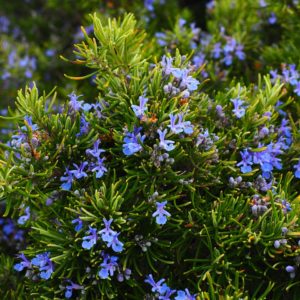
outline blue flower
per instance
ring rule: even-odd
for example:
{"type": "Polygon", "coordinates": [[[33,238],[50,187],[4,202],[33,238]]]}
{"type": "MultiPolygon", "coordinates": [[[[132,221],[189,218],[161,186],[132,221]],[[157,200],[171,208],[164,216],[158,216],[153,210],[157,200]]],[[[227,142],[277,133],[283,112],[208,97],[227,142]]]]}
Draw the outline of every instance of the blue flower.
{"type": "Polygon", "coordinates": [[[163,149],[167,151],[173,151],[171,150],[175,149],[175,145],[173,144],[176,142],[169,140],[165,140],[165,136],[167,132],[167,129],[166,129],[163,131],[162,132],[159,128],[157,131],[159,135],[160,141],[159,146],[163,149]]]}
{"type": "Polygon", "coordinates": [[[167,205],[167,201],[163,201],[165,202],[156,202],[157,210],[151,215],[154,217],[156,217],[156,223],[160,225],[162,225],[166,223],[167,221],[167,217],[169,217],[172,215],[163,208],[167,205]]]}
{"type": "Polygon", "coordinates": [[[176,290],[173,290],[170,288],[165,284],[163,286],[163,293],[161,290],[161,294],[158,299],[161,300],[171,300],[170,296],[176,292],[176,290]]]}
{"type": "Polygon", "coordinates": [[[92,172],[96,172],[96,177],[97,179],[101,178],[104,174],[105,173],[107,172],[107,168],[104,166],[103,161],[106,159],[104,158],[98,158],[96,163],[92,163],[91,168],[91,170],[92,172]]]}
{"type": "Polygon", "coordinates": [[[77,222],[77,225],[75,227],[75,231],[77,232],[81,230],[83,226],[83,222],[80,218],[80,217],[77,218],[72,220],[71,222],[72,224],[76,224],[77,222]]]}
{"type": "Polygon", "coordinates": [[[212,52],[212,57],[216,59],[220,58],[221,55],[223,50],[222,51],[221,44],[220,42],[219,42],[215,44],[213,49],[212,52]]]}
{"type": "Polygon", "coordinates": [[[191,295],[188,289],[185,289],[185,291],[179,290],[177,292],[177,296],[173,299],[176,300],[196,300],[196,293],[195,295],[191,295]]]}
{"type": "Polygon", "coordinates": [[[110,226],[113,221],[113,219],[108,220],[108,222],[104,217],[103,219],[103,223],[104,221],[105,228],[101,230],[98,232],[101,236],[102,240],[106,242],[111,242],[113,238],[113,236],[117,233],[111,229],[110,226]]]}
{"type": "Polygon", "coordinates": [[[113,256],[109,256],[108,254],[102,253],[104,261],[100,264],[101,269],[98,273],[98,274],[101,279],[106,279],[110,277],[108,276],[113,276],[118,267],[118,262],[117,264],[118,258],[119,257],[113,256]]]}
{"type": "Polygon", "coordinates": [[[242,173],[247,173],[252,171],[252,167],[251,166],[253,163],[253,158],[251,152],[250,154],[246,148],[243,152],[240,152],[242,159],[242,161],[238,163],[237,162],[237,166],[241,166],[240,170],[241,170],[242,173]]]}
{"type": "Polygon", "coordinates": [[[140,96],[139,99],[139,106],[135,105],[131,105],[132,108],[135,114],[138,118],[142,118],[144,114],[144,113],[147,109],[146,104],[148,100],[149,99],[142,96],[140,96]]]}
{"type": "Polygon", "coordinates": [[[30,209],[31,208],[27,207],[25,209],[25,215],[24,215],[20,217],[19,217],[18,221],[17,221],[19,225],[23,225],[29,220],[30,216],[30,209]]]}
{"type": "Polygon", "coordinates": [[[96,140],[93,146],[93,149],[88,149],[86,150],[86,154],[90,155],[97,159],[99,158],[101,153],[105,152],[105,150],[99,148],[100,142],[101,142],[98,138],[97,142],[96,140]]]}
{"type": "Polygon", "coordinates": [[[180,113],[177,115],[170,114],[170,125],[167,126],[171,129],[171,131],[177,134],[183,132],[187,134],[192,134],[193,132],[193,126],[190,121],[183,121],[183,113],[180,113]],[[178,117],[178,122],[176,125],[175,123],[177,119],[178,117]]]}
{"type": "Polygon", "coordinates": [[[66,182],[61,185],[61,187],[64,191],[65,190],[69,191],[71,188],[73,180],[73,175],[71,171],[70,172],[68,168],[66,168],[66,170],[64,174],[67,176],[64,176],[60,177],[60,181],[64,181],[66,182]]]}
{"type": "Polygon", "coordinates": [[[269,24],[273,25],[274,24],[277,22],[277,18],[274,12],[272,12],[268,20],[269,24]]]}
{"type": "Polygon", "coordinates": [[[166,279],[162,279],[160,280],[156,283],[153,278],[152,274],[149,274],[146,278],[145,282],[150,284],[152,287],[152,292],[157,292],[161,293],[162,287],[162,285],[165,280],[166,279]]]}
{"type": "Polygon", "coordinates": [[[73,163],[74,167],[76,168],[75,170],[71,170],[70,173],[76,177],[78,179],[82,179],[80,178],[86,177],[88,176],[86,172],[84,172],[84,168],[88,165],[88,162],[83,162],[78,166],[77,164],[73,163]]]}
{"type": "Polygon", "coordinates": [[[73,91],[72,93],[68,95],[70,99],[69,104],[70,107],[72,111],[76,112],[80,110],[81,108],[84,111],[88,111],[93,107],[90,104],[86,103],[83,102],[85,101],[78,101],[78,98],[82,96],[82,95],[77,96],[73,91]]]}
{"type": "Polygon", "coordinates": [[[108,241],[107,245],[108,247],[112,247],[112,249],[116,252],[122,252],[123,250],[123,246],[124,244],[118,240],[118,237],[120,233],[116,233],[111,237],[113,238],[109,241],[108,241]]]}
{"type": "Polygon", "coordinates": [[[47,280],[51,277],[51,275],[54,271],[53,263],[49,257],[50,252],[44,252],[46,253],[39,254],[34,258],[31,261],[32,265],[39,267],[40,275],[41,278],[47,280]]]}
{"type": "Polygon", "coordinates": [[[296,178],[300,179],[300,159],[299,157],[298,163],[292,167],[295,169],[295,173],[294,174],[296,178]]]}
{"type": "Polygon", "coordinates": [[[131,132],[127,132],[125,137],[124,137],[123,152],[124,154],[128,156],[133,154],[142,150],[142,146],[141,143],[143,143],[145,138],[145,135],[141,136],[140,132],[142,128],[143,127],[138,127],[140,128],[134,128],[134,130],[131,134],[131,132]]]}
{"type": "Polygon", "coordinates": [[[86,135],[89,131],[89,123],[86,119],[85,116],[81,116],[80,119],[80,129],[79,133],[76,134],[77,137],[84,135],[86,135]]]}
{"type": "Polygon", "coordinates": [[[21,261],[23,262],[14,265],[14,269],[19,272],[23,270],[25,268],[31,268],[31,262],[27,259],[23,253],[22,253],[17,256],[17,257],[23,260],[21,261]]]}
{"type": "Polygon", "coordinates": [[[66,285],[65,297],[67,298],[71,298],[72,296],[73,289],[74,290],[84,289],[83,288],[83,286],[73,283],[71,280],[66,280],[71,284],[67,286],[66,285]]]}
{"type": "Polygon", "coordinates": [[[170,75],[172,72],[173,67],[172,65],[173,61],[173,58],[172,57],[168,57],[164,55],[162,58],[161,63],[162,68],[163,66],[163,71],[165,75],[170,75]]]}
{"type": "Polygon", "coordinates": [[[90,232],[90,235],[83,237],[82,247],[89,250],[96,244],[97,240],[97,229],[95,229],[89,226],[89,231],[87,233],[89,234],[90,232]]]}
{"type": "Polygon", "coordinates": [[[232,104],[233,102],[234,108],[232,111],[237,118],[242,118],[245,114],[245,106],[240,106],[244,104],[244,101],[239,98],[233,98],[235,99],[231,99],[232,104]]]}

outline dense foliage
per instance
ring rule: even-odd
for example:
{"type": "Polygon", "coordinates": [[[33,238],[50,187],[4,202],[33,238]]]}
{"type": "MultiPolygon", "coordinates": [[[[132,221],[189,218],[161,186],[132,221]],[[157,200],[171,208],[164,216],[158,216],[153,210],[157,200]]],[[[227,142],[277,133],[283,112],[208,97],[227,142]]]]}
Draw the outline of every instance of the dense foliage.
{"type": "MultiPolygon", "coordinates": [[[[300,172],[299,115],[300,75],[297,66],[298,37],[294,32],[299,26],[298,16],[300,9],[298,1],[234,1],[224,0],[207,2],[207,27],[200,29],[191,21],[194,15],[185,9],[180,17],[172,16],[157,32],[158,22],[166,12],[162,8],[178,11],[179,4],[166,1],[145,1],[143,7],[137,5],[133,8],[140,18],[139,25],[131,12],[114,19],[104,15],[117,15],[124,7],[130,10],[130,0],[117,7],[112,0],[103,11],[87,16],[90,26],[83,28],[71,54],[70,48],[64,52],[60,63],[55,56],[41,64],[44,68],[37,70],[38,81],[18,90],[15,105],[4,119],[12,129],[4,131],[1,156],[0,185],[2,216],[0,220],[1,236],[0,290],[3,299],[235,299],[296,299],[299,292],[298,268],[300,264],[299,187],[300,172]],[[66,84],[53,89],[57,79],[66,84]],[[48,74],[49,82],[43,82],[48,74]]],[[[10,36],[8,24],[4,58],[13,60],[2,71],[2,78],[7,84],[3,97],[31,78],[35,59],[29,55],[17,60],[17,53],[24,54],[19,43],[14,53],[9,42],[18,43],[10,36]],[[10,80],[15,74],[21,82],[10,80]],[[25,77],[20,76],[20,67],[25,73],[25,77]]],[[[44,21],[40,23],[25,39],[37,49],[48,47],[49,40],[42,34],[40,46],[35,40],[34,33],[44,21]]],[[[92,1],[86,6],[78,0],[78,14],[84,14],[99,3],[92,1]]],[[[48,14],[52,10],[62,13],[63,9],[53,0],[44,9],[48,14]]],[[[71,23],[66,22],[64,33],[73,42],[73,36],[68,34],[71,23]]],[[[52,34],[58,39],[60,32],[56,27],[52,34]]]]}

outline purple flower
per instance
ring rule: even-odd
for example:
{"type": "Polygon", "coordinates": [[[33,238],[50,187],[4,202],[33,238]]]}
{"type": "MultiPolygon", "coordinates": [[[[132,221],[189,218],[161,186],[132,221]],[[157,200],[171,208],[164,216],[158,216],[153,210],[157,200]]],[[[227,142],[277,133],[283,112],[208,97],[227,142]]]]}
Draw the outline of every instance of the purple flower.
{"type": "Polygon", "coordinates": [[[173,299],[176,300],[196,300],[196,293],[195,295],[191,295],[188,289],[185,289],[185,291],[179,290],[177,292],[177,296],[173,299]]]}
{"type": "Polygon", "coordinates": [[[140,128],[134,128],[134,130],[131,134],[131,132],[127,132],[126,136],[124,137],[123,152],[124,154],[128,156],[133,154],[142,150],[141,142],[142,144],[145,138],[145,135],[141,136],[140,132],[142,128],[143,127],[138,127],[140,128]]]}
{"type": "Polygon", "coordinates": [[[277,18],[274,12],[272,12],[268,20],[269,24],[273,25],[274,24],[277,22],[277,18]]]}
{"type": "Polygon", "coordinates": [[[236,57],[240,60],[245,60],[246,56],[243,50],[244,48],[244,46],[240,44],[238,45],[237,46],[235,52],[236,57]]]}
{"type": "Polygon", "coordinates": [[[294,90],[294,94],[295,93],[298,95],[296,96],[300,96],[300,81],[298,81],[294,90]]]}
{"type": "Polygon", "coordinates": [[[142,118],[144,114],[144,113],[147,109],[146,104],[148,100],[149,99],[142,96],[140,96],[139,99],[139,106],[135,105],[131,105],[132,108],[135,114],[138,118],[142,118]]]}
{"type": "Polygon", "coordinates": [[[163,287],[163,293],[161,290],[161,294],[158,299],[161,300],[171,300],[170,296],[175,293],[176,293],[176,290],[173,290],[170,288],[165,284],[163,285],[167,287],[163,287]]]}
{"type": "Polygon", "coordinates": [[[152,287],[152,292],[157,292],[161,293],[162,288],[162,284],[165,280],[166,279],[162,279],[160,280],[156,283],[153,278],[152,274],[149,274],[146,278],[145,282],[150,284],[152,287]]]}
{"type": "Polygon", "coordinates": [[[86,154],[93,156],[95,158],[99,158],[101,153],[105,152],[105,150],[101,149],[99,149],[99,145],[101,141],[99,139],[94,143],[93,148],[94,149],[88,149],[86,150],[86,154]]]}
{"type": "Polygon", "coordinates": [[[167,217],[169,217],[172,215],[163,208],[167,205],[167,201],[163,201],[165,202],[156,202],[157,209],[152,215],[152,217],[156,217],[156,223],[160,225],[164,225],[167,221],[167,217]]]}
{"type": "Polygon", "coordinates": [[[68,299],[72,297],[72,293],[74,289],[75,290],[83,289],[83,286],[73,283],[71,280],[66,280],[71,284],[67,286],[66,285],[65,297],[68,298],[68,299]]]}
{"type": "Polygon", "coordinates": [[[78,98],[82,96],[82,95],[77,96],[73,91],[72,93],[68,95],[70,99],[69,104],[70,107],[72,111],[76,112],[80,110],[81,108],[84,111],[88,111],[93,107],[90,104],[86,103],[83,102],[85,101],[78,101],[78,98]]]}
{"type": "Polygon", "coordinates": [[[245,108],[243,105],[242,107],[240,106],[244,104],[244,101],[239,98],[233,98],[235,99],[231,99],[232,104],[233,102],[234,108],[232,111],[237,118],[242,118],[245,114],[245,108]]]}
{"type": "Polygon", "coordinates": [[[193,126],[190,121],[183,121],[183,113],[181,113],[177,115],[170,114],[170,125],[167,126],[171,129],[171,131],[177,134],[183,132],[187,134],[192,134],[193,132],[193,126]],[[175,124],[175,123],[178,117],[178,124],[175,124]]]}
{"type": "Polygon", "coordinates": [[[163,149],[167,151],[173,151],[171,150],[175,149],[175,145],[173,144],[176,142],[169,140],[165,140],[165,136],[167,132],[167,129],[166,129],[163,131],[162,132],[159,128],[157,131],[159,135],[160,141],[159,146],[163,149]]]}
{"type": "Polygon", "coordinates": [[[166,75],[170,75],[172,73],[173,65],[172,67],[173,58],[169,57],[168,57],[164,55],[162,58],[161,63],[161,65],[163,69],[164,74],[166,75]]]}
{"type": "Polygon", "coordinates": [[[72,224],[76,224],[77,222],[77,225],[75,227],[75,231],[77,232],[81,230],[83,226],[83,222],[80,218],[80,217],[77,218],[72,220],[71,222],[72,224]]]}
{"type": "Polygon", "coordinates": [[[89,231],[86,233],[90,233],[90,235],[83,237],[82,247],[89,250],[96,244],[97,240],[97,229],[95,229],[89,226],[89,231]]]}
{"type": "Polygon", "coordinates": [[[294,174],[296,178],[300,179],[300,159],[299,157],[298,163],[292,167],[295,169],[295,173],[294,174]]]}
{"type": "Polygon", "coordinates": [[[85,116],[81,116],[80,119],[80,129],[79,133],[76,134],[77,137],[84,135],[86,135],[89,131],[89,123],[86,119],[85,116]]]}
{"type": "Polygon", "coordinates": [[[118,267],[118,262],[117,264],[118,258],[119,257],[113,256],[109,256],[108,254],[102,253],[104,261],[102,262],[100,266],[101,268],[98,274],[101,279],[106,279],[110,277],[108,276],[113,276],[114,273],[118,267]]]}
{"type": "Polygon", "coordinates": [[[220,42],[219,42],[215,44],[213,49],[212,52],[212,57],[216,59],[220,58],[221,55],[223,50],[222,51],[221,44],[220,42]]]}
{"type": "Polygon", "coordinates": [[[96,177],[97,179],[101,178],[104,174],[105,173],[107,172],[107,168],[104,166],[103,161],[106,159],[104,158],[98,158],[96,163],[93,163],[91,167],[91,171],[94,172],[96,172],[96,177]]]}
{"type": "Polygon", "coordinates": [[[64,181],[66,182],[61,185],[61,187],[64,191],[65,190],[69,191],[71,188],[73,180],[73,175],[71,171],[70,172],[68,168],[66,168],[66,170],[64,174],[67,176],[64,176],[60,177],[60,181],[64,181]]]}
{"type": "Polygon", "coordinates": [[[173,68],[172,74],[177,78],[180,79],[180,88],[181,88],[185,89],[186,87],[189,91],[193,91],[197,90],[199,83],[200,82],[191,76],[188,76],[189,70],[187,69],[180,70],[176,68],[173,68]]]}
{"type": "Polygon", "coordinates": [[[19,217],[18,221],[17,221],[19,225],[23,225],[29,220],[30,216],[30,207],[26,207],[25,210],[25,215],[24,215],[20,217],[19,217]]]}
{"type": "Polygon", "coordinates": [[[103,223],[104,221],[105,228],[101,230],[98,232],[101,236],[102,240],[106,242],[111,242],[113,238],[113,236],[117,233],[111,229],[110,226],[113,221],[113,219],[111,219],[107,221],[106,218],[103,218],[103,223]]]}
{"type": "Polygon", "coordinates": [[[107,245],[108,247],[112,247],[112,249],[116,252],[122,252],[123,250],[123,246],[124,244],[118,240],[118,237],[120,233],[116,233],[111,237],[113,238],[109,241],[108,241],[107,245]]]}
{"type": "Polygon", "coordinates": [[[19,272],[23,270],[25,268],[31,268],[31,262],[27,259],[23,253],[22,253],[17,256],[17,257],[23,260],[21,261],[23,262],[14,265],[14,269],[19,272]]]}
{"type": "Polygon", "coordinates": [[[41,278],[46,280],[50,278],[52,273],[54,272],[54,269],[53,264],[49,257],[50,252],[44,252],[46,253],[39,254],[34,258],[31,261],[32,265],[39,267],[40,272],[40,276],[41,278]]]}
{"type": "Polygon", "coordinates": [[[88,162],[83,162],[78,166],[77,164],[73,163],[73,165],[76,169],[75,170],[71,170],[70,173],[76,177],[78,179],[82,179],[80,178],[86,177],[88,176],[86,172],[84,172],[84,168],[88,165],[88,162]]]}
{"type": "Polygon", "coordinates": [[[236,165],[242,167],[240,169],[242,173],[248,173],[252,171],[252,169],[251,165],[253,164],[253,160],[251,152],[250,154],[246,148],[243,152],[240,152],[242,159],[243,160],[236,165]]]}

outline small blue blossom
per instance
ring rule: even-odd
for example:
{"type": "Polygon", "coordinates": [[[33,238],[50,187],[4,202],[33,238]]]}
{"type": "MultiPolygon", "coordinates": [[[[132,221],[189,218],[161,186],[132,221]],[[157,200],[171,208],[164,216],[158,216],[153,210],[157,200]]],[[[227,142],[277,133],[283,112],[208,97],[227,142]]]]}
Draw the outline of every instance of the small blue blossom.
{"type": "Polygon", "coordinates": [[[86,119],[85,116],[81,116],[80,119],[80,129],[79,133],[76,134],[77,137],[84,135],[86,135],[89,131],[89,123],[86,119]]]}
{"type": "Polygon", "coordinates": [[[295,169],[295,173],[294,174],[296,178],[300,179],[300,159],[299,157],[298,163],[292,167],[295,169]]]}
{"type": "Polygon", "coordinates": [[[80,217],[77,218],[72,220],[71,223],[73,224],[77,224],[75,227],[75,231],[77,232],[81,230],[83,226],[83,222],[80,218],[80,217]]]}
{"type": "Polygon", "coordinates": [[[158,299],[161,300],[171,300],[170,296],[174,294],[175,292],[176,294],[176,290],[173,290],[165,284],[164,283],[163,292],[161,290],[161,294],[158,299]]]}
{"type": "Polygon", "coordinates": [[[276,24],[277,20],[277,18],[274,12],[273,11],[268,19],[269,24],[274,25],[272,24],[276,24]]]}
{"type": "Polygon", "coordinates": [[[18,221],[17,221],[19,225],[23,225],[29,220],[30,216],[30,207],[26,207],[25,210],[25,215],[24,215],[20,217],[19,217],[18,221]]]}
{"type": "Polygon", "coordinates": [[[98,138],[97,142],[96,140],[93,146],[93,149],[88,149],[86,150],[86,154],[90,155],[95,158],[98,159],[100,157],[101,153],[105,152],[105,150],[99,148],[100,142],[101,142],[98,138]]]}
{"type": "Polygon", "coordinates": [[[233,98],[235,99],[231,99],[232,104],[233,102],[234,108],[232,111],[237,118],[242,118],[245,114],[245,106],[241,106],[244,104],[244,101],[239,98],[233,98]]]}
{"type": "Polygon", "coordinates": [[[170,114],[170,125],[168,125],[172,132],[177,134],[183,132],[187,134],[192,134],[193,132],[193,126],[190,121],[183,121],[183,113],[180,113],[177,115],[170,114]],[[176,125],[175,123],[177,119],[178,117],[178,122],[176,125]]]}
{"type": "Polygon", "coordinates": [[[14,269],[19,272],[24,270],[24,268],[31,268],[31,262],[27,259],[23,253],[22,253],[17,256],[18,258],[22,259],[22,262],[14,265],[14,269]]]}
{"type": "Polygon", "coordinates": [[[53,263],[49,257],[50,252],[44,252],[46,253],[39,254],[34,258],[31,261],[32,265],[39,267],[40,275],[41,278],[47,280],[51,277],[51,275],[54,271],[53,263]]]}
{"type": "Polygon", "coordinates": [[[146,105],[148,101],[148,98],[146,98],[142,96],[140,96],[139,99],[139,106],[135,105],[131,105],[132,108],[135,114],[138,118],[142,118],[144,114],[147,109],[146,105]]]}
{"type": "Polygon", "coordinates": [[[73,283],[71,280],[66,280],[71,284],[66,286],[65,297],[68,299],[72,297],[72,294],[73,290],[79,290],[83,289],[83,286],[73,283]]]}
{"type": "Polygon", "coordinates": [[[163,208],[167,205],[167,201],[163,201],[165,202],[156,202],[157,209],[152,215],[152,217],[156,217],[156,223],[160,225],[164,225],[167,221],[167,217],[169,217],[172,215],[163,208]]]}
{"type": "Polygon", "coordinates": [[[105,173],[107,172],[107,168],[105,167],[103,163],[105,159],[106,158],[98,158],[96,163],[92,163],[90,168],[92,172],[96,172],[96,177],[97,179],[101,178],[104,174],[105,173]]]}
{"type": "Polygon", "coordinates": [[[107,254],[103,253],[103,261],[100,265],[101,268],[98,274],[101,279],[106,279],[110,277],[108,276],[113,276],[115,271],[118,269],[118,265],[117,260],[118,262],[118,257],[114,256],[110,256],[107,254]]]}
{"type": "Polygon", "coordinates": [[[101,236],[102,240],[106,242],[111,242],[113,238],[116,233],[116,232],[111,229],[110,226],[113,221],[113,219],[107,220],[104,217],[103,219],[103,223],[104,221],[105,228],[101,230],[98,232],[101,236]]]}
{"type": "Polygon", "coordinates": [[[253,160],[252,155],[246,148],[243,152],[240,152],[242,159],[242,161],[238,163],[237,162],[237,166],[241,166],[240,169],[242,173],[248,173],[252,171],[252,169],[251,165],[253,164],[253,160]]]}
{"type": "Polygon", "coordinates": [[[164,55],[162,58],[161,63],[161,65],[163,69],[164,74],[166,75],[170,75],[172,72],[173,67],[172,62],[173,64],[173,59],[172,57],[168,57],[164,55]]]}
{"type": "Polygon", "coordinates": [[[78,101],[79,97],[83,96],[81,95],[77,96],[73,91],[72,93],[68,95],[70,99],[69,104],[70,107],[72,111],[76,112],[80,110],[80,109],[84,111],[88,111],[93,107],[90,104],[86,103],[84,103],[83,99],[82,101],[78,101]]]}
{"type": "Polygon", "coordinates": [[[138,127],[140,128],[135,128],[133,132],[127,132],[125,137],[124,137],[123,152],[124,154],[128,156],[133,154],[142,150],[142,146],[141,143],[143,143],[145,139],[145,135],[141,136],[140,132],[142,128],[143,127],[138,127]]]}
{"type": "Polygon", "coordinates": [[[118,240],[118,237],[120,233],[116,233],[111,237],[113,238],[109,241],[108,241],[107,245],[108,247],[112,247],[113,251],[118,252],[122,252],[123,250],[123,246],[124,244],[118,240]]]}
{"type": "Polygon", "coordinates": [[[79,165],[78,165],[74,163],[73,162],[73,166],[77,169],[73,170],[70,171],[70,172],[75,178],[80,179],[84,177],[87,177],[88,176],[86,172],[85,173],[84,169],[88,164],[88,162],[83,162],[79,165]]]}
{"type": "Polygon", "coordinates": [[[152,292],[157,292],[161,293],[162,287],[163,282],[164,284],[165,279],[162,279],[157,282],[154,281],[152,274],[149,274],[146,278],[145,282],[150,284],[152,287],[152,292]]]}
{"type": "Polygon", "coordinates": [[[71,188],[73,180],[73,174],[67,167],[66,170],[64,174],[65,176],[60,177],[60,181],[64,181],[66,182],[61,185],[61,187],[64,191],[65,190],[69,191],[71,188]]]}
{"type": "Polygon", "coordinates": [[[183,290],[185,291],[179,290],[177,292],[177,296],[173,299],[176,300],[196,300],[196,293],[195,295],[191,295],[188,289],[183,290]]]}
{"type": "Polygon", "coordinates": [[[159,128],[157,131],[159,135],[160,140],[159,145],[161,148],[167,151],[173,151],[171,150],[175,149],[175,145],[173,144],[176,142],[169,140],[165,140],[165,137],[167,133],[167,129],[166,129],[163,131],[162,132],[159,128]]]}
{"type": "Polygon", "coordinates": [[[97,229],[95,229],[89,226],[89,232],[88,230],[87,234],[91,234],[90,235],[83,237],[82,247],[85,249],[89,250],[96,244],[97,240],[97,229]]]}

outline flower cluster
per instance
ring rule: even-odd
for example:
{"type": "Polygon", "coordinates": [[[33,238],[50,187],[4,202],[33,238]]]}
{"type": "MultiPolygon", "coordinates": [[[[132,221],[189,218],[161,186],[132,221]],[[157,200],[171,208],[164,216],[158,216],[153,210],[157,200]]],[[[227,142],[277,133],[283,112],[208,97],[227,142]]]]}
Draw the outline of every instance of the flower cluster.
{"type": "MultiPolygon", "coordinates": [[[[106,243],[107,247],[111,247],[112,248],[114,252],[122,252],[123,250],[123,243],[119,241],[118,237],[120,233],[117,232],[111,229],[110,226],[113,221],[113,219],[108,220],[108,222],[104,217],[103,221],[105,228],[99,231],[98,232],[99,235],[101,235],[102,240],[106,243]]],[[[89,231],[87,232],[87,236],[83,237],[82,247],[89,250],[96,244],[98,239],[97,231],[98,230],[89,226],[89,231]]],[[[78,226],[77,229],[79,229],[78,226]]],[[[74,219],[77,220],[79,219],[74,219]]]]}
{"type": "Polygon", "coordinates": [[[155,282],[155,281],[152,274],[150,274],[146,277],[145,282],[151,285],[152,289],[150,290],[154,293],[157,293],[159,299],[164,299],[166,300],[171,298],[169,297],[177,292],[177,296],[173,299],[176,300],[196,300],[196,293],[195,295],[191,295],[188,289],[182,290],[173,290],[165,283],[165,279],[162,279],[157,282],[155,282]]]}
{"type": "Polygon", "coordinates": [[[38,276],[42,279],[48,280],[51,276],[51,275],[54,271],[54,266],[49,256],[51,254],[48,252],[44,252],[46,253],[39,254],[30,261],[26,257],[22,252],[18,257],[22,260],[21,263],[19,263],[14,265],[14,269],[19,272],[25,270],[23,269],[27,268],[26,275],[24,276],[33,278],[34,274],[38,273],[39,272],[38,276]]]}

